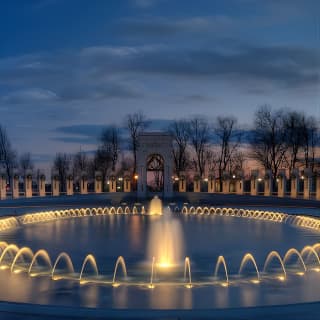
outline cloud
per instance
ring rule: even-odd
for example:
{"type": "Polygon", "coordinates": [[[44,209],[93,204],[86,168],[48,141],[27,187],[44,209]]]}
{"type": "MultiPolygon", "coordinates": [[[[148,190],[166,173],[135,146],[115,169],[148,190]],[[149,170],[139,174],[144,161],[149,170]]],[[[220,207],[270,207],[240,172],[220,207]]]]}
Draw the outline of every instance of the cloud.
{"type": "Polygon", "coordinates": [[[45,90],[40,88],[26,88],[28,89],[24,89],[10,92],[6,95],[4,95],[1,99],[4,103],[15,104],[25,103],[40,102],[46,102],[55,101],[59,98],[58,97],[55,93],[49,90],[45,90]]]}
{"type": "Polygon", "coordinates": [[[190,37],[199,34],[203,38],[204,35],[211,35],[211,37],[217,33],[217,35],[225,34],[225,32],[232,30],[241,22],[236,19],[225,15],[217,15],[213,16],[199,16],[173,20],[168,18],[160,17],[133,19],[123,19],[121,22],[120,29],[123,35],[127,37],[173,37],[177,35],[181,36],[190,37]]]}

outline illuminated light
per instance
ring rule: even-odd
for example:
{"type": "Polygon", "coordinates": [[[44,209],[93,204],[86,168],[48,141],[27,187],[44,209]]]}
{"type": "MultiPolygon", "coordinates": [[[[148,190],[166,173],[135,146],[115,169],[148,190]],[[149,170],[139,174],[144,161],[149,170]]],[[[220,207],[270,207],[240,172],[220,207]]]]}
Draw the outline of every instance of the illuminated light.
{"type": "Polygon", "coordinates": [[[58,276],[54,276],[53,275],[52,280],[57,281],[63,278],[58,276]]]}
{"type": "Polygon", "coordinates": [[[13,273],[18,274],[22,272],[22,270],[21,269],[17,269],[13,271],[13,273]]]}
{"type": "Polygon", "coordinates": [[[228,287],[229,285],[229,283],[228,282],[225,282],[221,283],[221,286],[224,287],[228,287]]]}
{"type": "Polygon", "coordinates": [[[38,275],[35,273],[30,273],[29,276],[32,277],[36,277],[38,275]]]}
{"type": "Polygon", "coordinates": [[[80,285],[84,285],[85,284],[89,282],[85,280],[81,280],[80,283],[80,285]]]}
{"type": "Polygon", "coordinates": [[[161,263],[157,264],[157,267],[165,269],[171,268],[173,265],[169,262],[159,262],[161,263]]]}
{"type": "Polygon", "coordinates": [[[134,177],[135,180],[138,180],[139,177],[138,174],[135,174],[134,177]]]}
{"type": "Polygon", "coordinates": [[[236,175],[233,175],[232,178],[235,179],[236,177],[236,175]]]}
{"type": "Polygon", "coordinates": [[[191,289],[193,287],[192,284],[188,283],[190,284],[185,285],[186,288],[191,289]]]}
{"type": "Polygon", "coordinates": [[[301,179],[304,180],[304,176],[302,174],[301,179]]]}
{"type": "Polygon", "coordinates": [[[121,177],[118,178],[119,181],[123,181],[123,178],[121,177]]]}
{"type": "Polygon", "coordinates": [[[1,267],[0,265],[0,269],[3,270],[7,269],[10,267],[6,265],[2,265],[1,267]]]}
{"type": "Polygon", "coordinates": [[[179,178],[177,177],[174,178],[175,181],[179,181],[179,178]]]}
{"type": "Polygon", "coordinates": [[[260,178],[256,179],[260,182],[262,181],[262,178],[260,178]]]}
{"type": "Polygon", "coordinates": [[[118,186],[117,189],[120,189],[122,187],[118,186]]]}
{"type": "Polygon", "coordinates": [[[207,182],[208,182],[208,178],[205,178],[204,181],[207,182]]]}
{"type": "Polygon", "coordinates": [[[287,279],[283,276],[279,276],[278,279],[281,281],[285,281],[287,279]]]}
{"type": "Polygon", "coordinates": [[[150,289],[154,289],[156,287],[152,284],[149,284],[148,287],[150,289]]]}
{"type": "Polygon", "coordinates": [[[317,272],[320,272],[320,268],[314,268],[313,270],[317,272]]]}
{"type": "Polygon", "coordinates": [[[114,282],[113,284],[112,282],[112,287],[116,288],[120,286],[120,283],[114,282]]]}
{"type": "Polygon", "coordinates": [[[107,182],[107,185],[111,184],[110,183],[109,179],[107,182]]]}
{"type": "Polygon", "coordinates": [[[261,282],[259,280],[255,279],[251,280],[251,282],[255,284],[259,284],[261,282]]]}
{"type": "Polygon", "coordinates": [[[297,272],[296,274],[300,276],[303,276],[304,274],[304,272],[297,272]]]}

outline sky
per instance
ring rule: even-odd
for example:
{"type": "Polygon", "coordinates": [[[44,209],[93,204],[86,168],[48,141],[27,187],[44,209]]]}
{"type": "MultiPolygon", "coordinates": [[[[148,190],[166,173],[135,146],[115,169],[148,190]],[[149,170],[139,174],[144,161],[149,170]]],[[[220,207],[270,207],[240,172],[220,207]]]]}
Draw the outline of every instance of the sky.
{"type": "Polygon", "coordinates": [[[51,162],[57,152],[73,153],[80,150],[87,151],[96,149],[101,128],[110,125],[123,126],[125,115],[141,110],[152,123],[152,128],[164,129],[171,120],[201,115],[211,122],[218,116],[235,116],[243,127],[250,127],[255,110],[261,105],[268,104],[275,108],[289,108],[302,111],[320,120],[320,1],[313,0],[128,0],[4,0],[0,2],[0,124],[5,127],[12,144],[18,153],[31,152],[34,161],[39,165],[51,162]]]}

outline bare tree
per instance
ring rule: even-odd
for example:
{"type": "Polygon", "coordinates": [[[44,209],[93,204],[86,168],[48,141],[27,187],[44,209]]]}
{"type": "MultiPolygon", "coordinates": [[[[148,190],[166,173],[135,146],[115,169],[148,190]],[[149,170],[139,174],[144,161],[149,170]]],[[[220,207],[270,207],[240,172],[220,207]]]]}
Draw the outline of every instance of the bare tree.
{"type": "Polygon", "coordinates": [[[286,137],[287,151],[287,155],[286,157],[290,172],[295,168],[298,162],[298,158],[299,152],[303,147],[304,143],[304,135],[305,117],[303,113],[299,113],[295,111],[289,111],[284,117],[284,126],[286,137]]]}
{"type": "Polygon", "coordinates": [[[120,149],[120,143],[119,130],[114,126],[113,126],[103,130],[103,131],[100,138],[101,144],[101,148],[105,150],[106,154],[107,152],[110,157],[111,155],[112,166],[112,170],[115,171],[120,149]]]}
{"type": "Polygon", "coordinates": [[[0,162],[4,167],[6,171],[9,183],[11,183],[12,170],[16,165],[16,152],[12,149],[11,144],[6,132],[5,128],[0,125],[0,162]]]}
{"type": "Polygon", "coordinates": [[[143,132],[146,127],[147,124],[145,115],[141,112],[131,114],[127,115],[126,120],[126,124],[129,132],[130,138],[130,146],[132,150],[133,154],[134,161],[133,166],[133,174],[135,174],[137,170],[136,165],[137,167],[137,157],[138,141],[138,137],[141,132],[143,132]]]}
{"type": "Polygon", "coordinates": [[[316,147],[319,141],[319,136],[317,122],[314,117],[310,116],[310,117],[304,119],[302,133],[302,137],[304,149],[304,162],[305,168],[310,168],[312,172],[314,171],[315,161],[315,153],[316,147]]]}
{"type": "Polygon", "coordinates": [[[173,142],[173,155],[175,166],[175,173],[179,176],[181,172],[186,170],[188,163],[188,159],[187,148],[189,139],[190,127],[189,129],[190,123],[185,120],[179,120],[173,122],[169,127],[169,131],[173,137],[174,141],[173,142]]]}
{"type": "Polygon", "coordinates": [[[203,118],[197,117],[191,120],[190,119],[189,133],[191,144],[195,152],[195,157],[193,161],[195,168],[199,173],[202,178],[205,170],[206,160],[206,151],[208,147],[209,137],[210,132],[208,122],[203,118]]]}
{"type": "Polygon", "coordinates": [[[218,172],[221,185],[222,183],[222,177],[224,172],[231,173],[235,161],[234,156],[238,156],[237,152],[241,142],[241,131],[236,127],[237,123],[236,118],[232,117],[217,117],[214,127],[214,131],[218,141],[217,142],[219,151],[217,156],[218,164],[218,172]]]}
{"type": "Polygon", "coordinates": [[[25,153],[21,155],[19,159],[19,165],[21,172],[22,175],[25,176],[27,170],[31,170],[31,172],[34,168],[34,165],[32,160],[31,158],[31,154],[29,153],[25,153]]]}
{"type": "Polygon", "coordinates": [[[275,182],[280,168],[284,163],[285,159],[285,154],[287,150],[286,137],[283,112],[280,110],[273,112],[269,106],[262,106],[256,111],[254,121],[254,127],[252,133],[252,138],[251,142],[252,154],[253,159],[257,160],[265,169],[271,170],[275,182]]]}
{"type": "Polygon", "coordinates": [[[64,192],[65,190],[65,184],[64,182],[66,181],[67,173],[69,169],[70,165],[70,157],[65,153],[57,153],[55,157],[53,166],[53,170],[58,172],[61,187],[61,191],[64,192]]]}
{"type": "Polygon", "coordinates": [[[88,172],[89,166],[89,161],[88,156],[84,153],[80,151],[79,152],[73,155],[72,160],[73,173],[75,178],[79,179],[81,175],[82,172],[88,172]]]}
{"type": "Polygon", "coordinates": [[[105,184],[106,178],[112,166],[112,157],[111,155],[106,149],[102,148],[98,148],[94,156],[92,163],[92,171],[100,171],[102,176],[103,185],[103,189],[105,189],[105,184]]]}

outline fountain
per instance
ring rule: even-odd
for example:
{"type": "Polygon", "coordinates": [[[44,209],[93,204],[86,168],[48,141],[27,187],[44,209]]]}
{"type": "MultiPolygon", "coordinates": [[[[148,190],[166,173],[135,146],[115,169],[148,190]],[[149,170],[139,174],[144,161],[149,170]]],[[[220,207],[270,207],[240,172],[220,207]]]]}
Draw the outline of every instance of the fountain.
{"type": "Polygon", "coordinates": [[[99,208],[74,208],[28,213],[12,218],[0,219],[0,280],[3,285],[0,289],[0,300],[76,307],[103,308],[107,310],[164,309],[207,309],[256,306],[278,304],[290,304],[320,300],[320,286],[313,285],[320,282],[320,246],[319,242],[320,218],[263,210],[231,208],[221,208],[209,206],[183,206],[176,210],[177,205],[163,206],[160,198],[154,197],[148,206],[141,204],[99,208]],[[270,295],[270,288],[280,288],[278,295],[270,295]]]}
{"type": "Polygon", "coordinates": [[[161,218],[151,221],[151,223],[148,240],[148,260],[151,261],[155,258],[155,265],[160,268],[168,268],[180,265],[183,258],[183,243],[184,243],[182,230],[179,220],[173,218],[170,210],[162,210],[162,201],[157,196],[151,200],[150,209],[154,210],[152,214],[162,214],[161,218]]]}
{"type": "Polygon", "coordinates": [[[162,202],[160,198],[158,196],[154,196],[152,200],[150,201],[149,210],[149,214],[152,215],[161,215],[163,212],[162,206],[162,202]]]}

